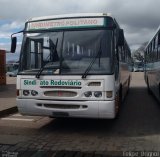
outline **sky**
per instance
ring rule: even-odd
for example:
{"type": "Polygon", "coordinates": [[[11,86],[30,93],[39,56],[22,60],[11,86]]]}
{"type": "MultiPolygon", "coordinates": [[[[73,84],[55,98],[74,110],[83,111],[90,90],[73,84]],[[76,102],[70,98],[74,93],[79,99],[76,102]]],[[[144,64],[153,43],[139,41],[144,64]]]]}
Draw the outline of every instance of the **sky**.
{"type": "MultiPolygon", "coordinates": [[[[143,43],[150,40],[153,36],[160,24],[160,10],[159,8],[160,4],[160,0],[79,0],[81,1],[75,0],[35,0],[37,1],[31,0],[0,0],[0,7],[1,5],[0,14],[0,49],[4,49],[8,51],[10,50],[10,38],[11,34],[21,30],[24,28],[24,24],[27,19],[34,17],[52,15],[74,13],[96,13],[98,12],[111,13],[112,16],[116,18],[116,19],[120,25],[124,30],[125,36],[128,43],[132,51],[136,49],[143,43]]],[[[17,53],[13,54],[7,54],[7,60],[11,60],[15,59],[18,60],[19,56],[19,52],[21,44],[22,37],[21,35],[18,39],[17,53]]]]}

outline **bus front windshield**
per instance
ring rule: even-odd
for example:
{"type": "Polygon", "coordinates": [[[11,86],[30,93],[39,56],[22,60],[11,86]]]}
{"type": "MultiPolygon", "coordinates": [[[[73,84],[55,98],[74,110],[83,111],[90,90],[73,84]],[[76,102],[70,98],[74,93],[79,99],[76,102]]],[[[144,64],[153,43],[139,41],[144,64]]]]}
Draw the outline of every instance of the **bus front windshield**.
{"type": "Polygon", "coordinates": [[[113,36],[112,38],[113,30],[82,30],[80,31],[75,31],[43,32],[29,33],[25,34],[24,41],[22,45],[19,74],[31,74],[35,75],[39,70],[43,68],[42,75],[82,75],[90,65],[93,60],[95,60],[92,66],[88,72],[88,75],[93,74],[111,74],[112,70],[113,42],[113,36]]]}

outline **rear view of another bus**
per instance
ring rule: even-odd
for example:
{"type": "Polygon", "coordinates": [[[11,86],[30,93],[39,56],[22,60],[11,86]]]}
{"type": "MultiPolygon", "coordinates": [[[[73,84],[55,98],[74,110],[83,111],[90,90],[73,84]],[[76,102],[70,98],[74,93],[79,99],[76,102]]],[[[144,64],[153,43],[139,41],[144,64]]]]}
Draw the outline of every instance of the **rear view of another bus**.
{"type": "Polygon", "coordinates": [[[134,72],[143,72],[144,70],[144,65],[142,61],[137,61],[135,62],[134,63],[134,72]]]}

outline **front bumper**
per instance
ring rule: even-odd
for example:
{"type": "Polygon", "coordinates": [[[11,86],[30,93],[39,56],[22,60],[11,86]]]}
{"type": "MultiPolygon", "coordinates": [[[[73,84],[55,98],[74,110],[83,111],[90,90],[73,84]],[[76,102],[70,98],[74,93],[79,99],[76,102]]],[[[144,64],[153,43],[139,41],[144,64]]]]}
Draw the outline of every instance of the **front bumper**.
{"type": "Polygon", "coordinates": [[[46,100],[26,99],[18,99],[17,97],[17,103],[18,109],[21,114],[28,115],[42,116],[61,117],[72,117],[91,118],[95,118],[110,119],[115,118],[115,103],[114,99],[113,101],[60,101],[46,100]]]}

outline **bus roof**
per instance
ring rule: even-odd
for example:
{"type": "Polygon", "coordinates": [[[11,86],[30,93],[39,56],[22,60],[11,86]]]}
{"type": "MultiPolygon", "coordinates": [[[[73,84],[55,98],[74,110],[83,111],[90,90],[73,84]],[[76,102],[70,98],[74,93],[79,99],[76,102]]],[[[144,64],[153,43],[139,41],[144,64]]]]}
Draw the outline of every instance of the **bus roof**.
{"type": "Polygon", "coordinates": [[[36,21],[43,20],[55,19],[66,18],[74,18],[89,17],[103,17],[110,16],[111,18],[111,14],[109,13],[77,13],[73,14],[69,14],[55,15],[48,16],[36,17],[29,19],[28,22],[36,21]]]}

